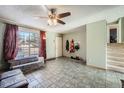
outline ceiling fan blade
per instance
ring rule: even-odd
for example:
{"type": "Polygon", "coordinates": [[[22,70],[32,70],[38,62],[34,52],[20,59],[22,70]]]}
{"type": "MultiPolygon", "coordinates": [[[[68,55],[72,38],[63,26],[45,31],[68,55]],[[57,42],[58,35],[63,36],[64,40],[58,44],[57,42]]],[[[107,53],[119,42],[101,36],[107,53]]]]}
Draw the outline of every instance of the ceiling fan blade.
{"type": "Polygon", "coordinates": [[[64,25],[65,23],[66,25],[66,23],[58,19],[57,18],[57,22],[64,25]]]}
{"type": "Polygon", "coordinates": [[[34,16],[35,19],[40,19],[38,18],[42,19],[40,18],[46,19],[49,17],[41,16],[34,16]]]}
{"type": "Polygon", "coordinates": [[[66,17],[71,15],[71,13],[69,12],[64,13],[58,14],[58,18],[61,18],[66,17]]]}
{"type": "Polygon", "coordinates": [[[39,18],[49,18],[47,17],[39,16],[39,18]]]}
{"type": "Polygon", "coordinates": [[[43,10],[44,10],[47,14],[50,10],[47,5],[42,5],[43,10]]]}

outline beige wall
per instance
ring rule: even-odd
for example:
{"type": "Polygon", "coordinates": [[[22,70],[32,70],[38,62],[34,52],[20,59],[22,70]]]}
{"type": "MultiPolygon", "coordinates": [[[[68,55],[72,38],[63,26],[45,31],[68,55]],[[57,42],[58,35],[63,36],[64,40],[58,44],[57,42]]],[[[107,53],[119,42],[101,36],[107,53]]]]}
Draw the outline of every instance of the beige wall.
{"type": "Polygon", "coordinates": [[[103,21],[94,22],[94,23],[87,24],[87,65],[93,66],[101,68],[106,69],[106,52],[107,36],[107,26],[106,21],[103,20],[103,21]]]}
{"type": "Polygon", "coordinates": [[[56,36],[60,36],[62,35],[52,32],[46,32],[46,47],[47,59],[54,58],[56,57],[56,44],[55,39],[56,41],[56,36]]]}
{"type": "Polygon", "coordinates": [[[72,56],[78,56],[85,60],[86,60],[86,26],[82,26],[71,30],[73,32],[68,33],[63,35],[63,56],[71,57],[72,56]],[[67,52],[65,47],[66,45],[66,40],[69,40],[69,42],[72,40],[73,39],[76,44],[76,42],[80,43],[80,49],[74,53],[71,53],[67,52]]]}

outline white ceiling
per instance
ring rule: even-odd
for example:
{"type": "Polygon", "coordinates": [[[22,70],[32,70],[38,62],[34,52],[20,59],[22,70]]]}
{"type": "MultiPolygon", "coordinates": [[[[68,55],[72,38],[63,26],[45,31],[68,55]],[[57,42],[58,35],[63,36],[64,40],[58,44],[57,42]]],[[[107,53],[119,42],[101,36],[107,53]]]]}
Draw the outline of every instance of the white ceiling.
{"type": "MultiPolygon", "coordinates": [[[[4,5],[6,6],[1,5],[0,8],[0,17],[8,20],[11,20],[19,24],[27,25],[32,27],[47,31],[52,31],[62,33],[69,30],[73,28],[75,28],[78,26],[74,24],[79,24],[79,22],[81,23],[81,20],[83,23],[83,20],[91,16],[106,10],[111,9],[118,7],[119,6],[107,5],[98,5],[100,6],[92,5],[56,5],[54,6],[48,5],[49,8],[57,8],[57,12],[58,14],[60,13],[67,12],[71,12],[71,16],[61,19],[65,22],[66,22],[66,25],[63,25],[59,24],[55,26],[48,26],[47,23],[47,19],[35,19],[34,16],[47,16],[47,14],[44,10],[42,6],[36,5],[14,5],[8,6],[10,5],[4,5]]],[[[80,24],[80,25],[84,25],[82,24],[80,24]]]]}

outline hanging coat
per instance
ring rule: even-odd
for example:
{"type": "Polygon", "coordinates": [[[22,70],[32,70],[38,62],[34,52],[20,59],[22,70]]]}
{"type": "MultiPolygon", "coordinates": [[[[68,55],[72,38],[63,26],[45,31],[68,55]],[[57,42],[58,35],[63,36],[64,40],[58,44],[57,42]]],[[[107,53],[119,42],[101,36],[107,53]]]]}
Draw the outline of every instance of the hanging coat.
{"type": "Polygon", "coordinates": [[[70,43],[70,53],[74,53],[75,51],[74,42],[73,38],[70,43]]]}
{"type": "Polygon", "coordinates": [[[69,49],[69,42],[70,41],[66,40],[66,50],[68,53],[69,49]]]}

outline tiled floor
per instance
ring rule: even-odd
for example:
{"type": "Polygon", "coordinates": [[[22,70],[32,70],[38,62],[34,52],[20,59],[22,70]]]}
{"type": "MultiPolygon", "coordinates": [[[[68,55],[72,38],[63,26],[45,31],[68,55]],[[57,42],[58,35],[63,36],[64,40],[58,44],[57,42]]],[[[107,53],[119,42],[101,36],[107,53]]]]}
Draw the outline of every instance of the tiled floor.
{"type": "Polygon", "coordinates": [[[29,82],[29,87],[32,88],[66,88],[106,88],[104,87],[113,88],[118,88],[122,87],[120,79],[124,79],[124,74],[115,72],[113,71],[108,71],[95,68],[89,67],[85,65],[81,64],[67,58],[58,58],[58,59],[50,61],[49,60],[46,64],[46,67],[39,70],[38,70],[26,75],[27,78],[29,82]]]}

